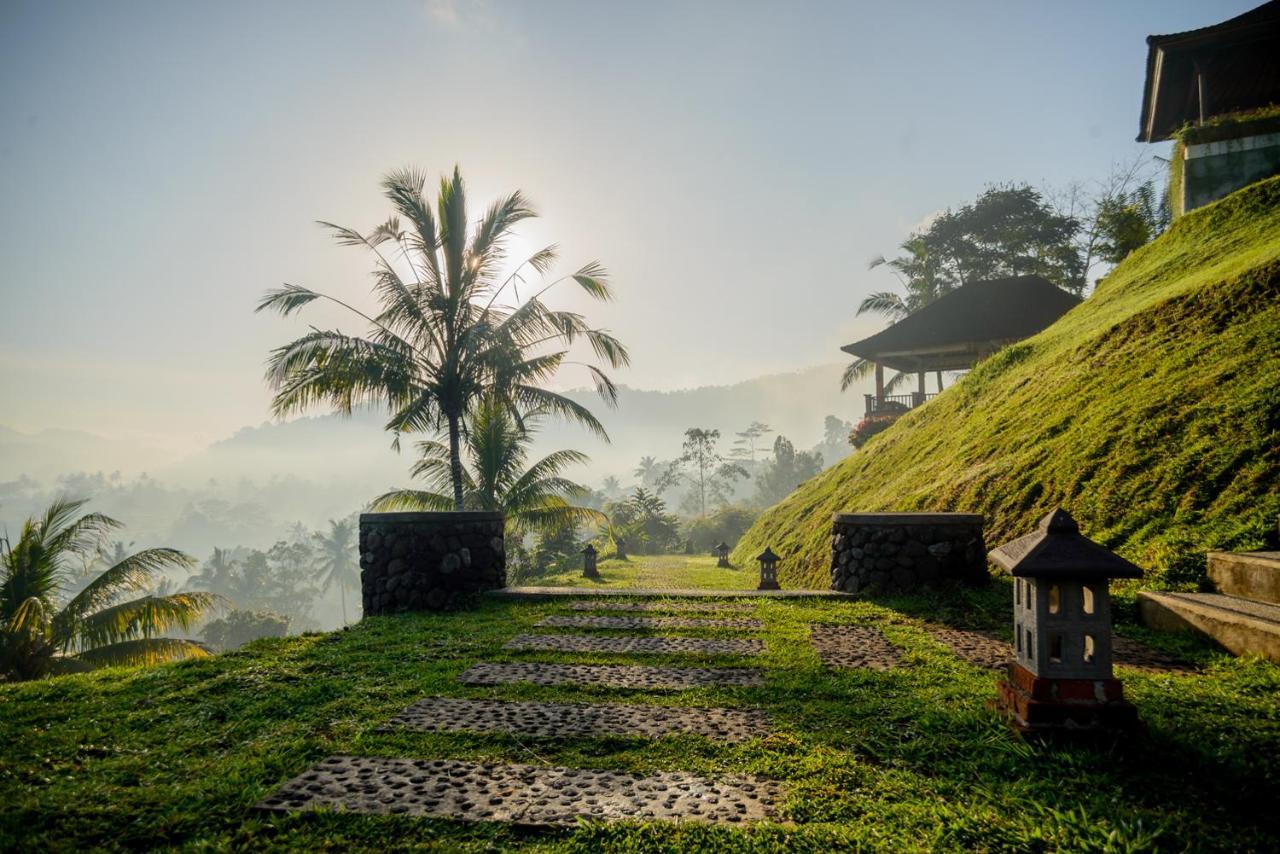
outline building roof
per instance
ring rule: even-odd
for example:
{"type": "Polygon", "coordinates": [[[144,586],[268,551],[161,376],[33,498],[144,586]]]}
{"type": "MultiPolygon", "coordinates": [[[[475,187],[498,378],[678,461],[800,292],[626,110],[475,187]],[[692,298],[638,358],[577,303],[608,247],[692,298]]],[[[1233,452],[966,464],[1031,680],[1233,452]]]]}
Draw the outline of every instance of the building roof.
{"type": "Polygon", "coordinates": [[[1180,33],[1148,36],[1147,66],[1138,142],[1153,142],[1170,138],[1183,125],[1201,119],[1202,96],[1205,117],[1249,110],[1280,102],[1280,0],[1272,0],[1256,8],[1222,23],[1180,33]]]}
{"type": "Polygon", "coordinates": [[[966,369],[1006,344],[1029,337],[1047,327],[1080,302],[1080,298],[1066,292],[1040,276],[1023,276],[1003,279],[974,282],[953,290],[918,311],[877,334],[841,348],[847,353],[907,372],[966,369]]]}
{"type": "Polygon", "coordinates": [[[1096,581],[1111,578],[1139,578],[1144,574],[1139,567],[1080,534],[1077,524],[1068,512],[1058,507],[1042,518],[1035,532],[1009,542],[991,551],[988,556],[994,562],[1010,572],[1011,576],[1059,580],[1096,581]]]}

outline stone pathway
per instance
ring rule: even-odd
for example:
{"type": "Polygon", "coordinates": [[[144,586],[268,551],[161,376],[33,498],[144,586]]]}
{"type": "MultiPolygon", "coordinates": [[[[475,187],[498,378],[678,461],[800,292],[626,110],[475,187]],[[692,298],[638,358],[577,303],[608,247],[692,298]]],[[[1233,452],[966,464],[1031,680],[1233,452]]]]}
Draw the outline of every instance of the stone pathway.
{"type": "Polygon", "coordinates": [[[823,663],[829,667],[841,669],[858,668],[868,668],[876,670],[888,670],[899,666],[901,659],[900,651],[890,643],[880,630],[868,626],[852,625],[823,625],[815,624],[810,626],[810,638],[823,663]]]}
{"type": "Polygon", "coordinates": [[[773,817],[782,792],[774,782],[747,776],[729,777],[718,781],[683,773],[665,772],[644,776],[608,771],[522,765],[489,765],[447,760],[372,758],[335,756],[324,760],[288,783],[259,805],[260,809],[293,811],[325,808],[360,813],[432,816],[474,821],[503,821],[523,825],[574,825],[579,817],[601,820],[650,819],[720,823],[740,823],[773,817]]]}
{"type": "Polygon", "coordinates": [[[657,612],[681,613],[686,612],[704,613],[725,612],[753,612],[756,606],[746,603],[719,603],[708,601],[704,603],[671,601],[632,602],[576,601],[568,605],[571,610],[584,611],[657,612]]]}
{"type": "Polygon", "coordinates": [[[759,687],[765,684],[763,671],[744,668],[682,668],[618,665],[591,665],[524,663],[482,663],[472,666],[458,677],[461,684],[486,686],[517,683],[529,683],[542,686],[572,685],[657,690],[677,690],[695,687],[719,686],[726,687],[759,687]]]}
{"type": "Polygon", "coordinates": [[[543,635],[519,634],[503,646],[507,650],[634,654],[757,655],[764,652],[764,641],[760,639],[711,639],[680,637],[622,636],[605,637],[578,635],[543,635]]]}
{"type": "MultiPolygon", "coordinates": [[[[929,624],[924,627],[935,639],[947,646],[959,657],[977,666],[998,671],[1004,670],[1013,655],[1011,645],[990,632],[929,624]]],[[[1194,673],[1198,670],[1192,665],[1154,649],[1138,641],[1117,635],[1113,637],[1114,664],[1118,666],[1149,673],[1194,673]]]]}
{"type": "Polygon", "coordinates": [[[406,729],[418,731],[456,731],[490,733],[510,733],[525,736],[555,738],[617,736],[656,738],[670,734],[689,733],[723,741],[737,742],[769,734],[772,722],[765,713],[753,710],[659,706],[652,705],[516,702],[435,697],[421,700],[411,705],[381,729],[387,730],[406,729]]]}
{"type": "Polygon", "coordinates": [[[758,630],[764,626],[759,619],[710,619],[679,617],[578,616],[550,616],[537,623],[537,627],[585,628],[634,630],[675,628],[690,629],[718,629],[758,630]]]}

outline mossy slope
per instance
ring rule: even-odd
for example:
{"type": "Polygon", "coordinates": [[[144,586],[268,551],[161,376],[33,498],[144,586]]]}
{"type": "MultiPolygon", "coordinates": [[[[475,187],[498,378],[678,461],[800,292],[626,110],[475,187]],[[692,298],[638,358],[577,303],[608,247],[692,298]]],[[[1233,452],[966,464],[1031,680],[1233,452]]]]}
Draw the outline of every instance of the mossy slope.
{"type": "Polygon", "coordinates": [[[1181,218],[1162,237],[1125,260],[1082,304],[1039,335],[1000,351],[928,405],[908,414],[853,456],[810,481],[762,516],[739,544],[732,558],[740,563],[770,544],[783,557],[782,580],[788,586],[828,586],[830,514],[841,511],[944,510],[984,512],[990,546],[1028,530],[1045,510],[1060,503],[1076,516],[1086,533],[1149,569],[1147,585],[1192,580],[1207,549],[1249,549],[1273,544],[1280,507],[1280,177],[1256,184],[1181,218]]]}

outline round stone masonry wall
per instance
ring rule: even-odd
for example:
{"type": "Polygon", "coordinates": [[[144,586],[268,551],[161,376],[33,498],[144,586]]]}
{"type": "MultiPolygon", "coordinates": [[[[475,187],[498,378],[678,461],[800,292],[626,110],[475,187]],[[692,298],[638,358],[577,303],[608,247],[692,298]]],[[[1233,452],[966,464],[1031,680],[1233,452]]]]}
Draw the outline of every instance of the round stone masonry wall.
{"type": "Polygon", "coordinates": [[[360,519],[360,564],[364,615],[377,615],[413,610],[448,610],[456,607],[471,594],[506,586],[503,512],[398,512],[361,514],[360,519]]]}
{"type": "Polygon", "coordinates": [[[850,593],[911,593],[952,581],[978,587],[988,581],[982,516],[978,514],[944,513],[843,513],[834,515],[832,540],[831,588],[850,593]]]}

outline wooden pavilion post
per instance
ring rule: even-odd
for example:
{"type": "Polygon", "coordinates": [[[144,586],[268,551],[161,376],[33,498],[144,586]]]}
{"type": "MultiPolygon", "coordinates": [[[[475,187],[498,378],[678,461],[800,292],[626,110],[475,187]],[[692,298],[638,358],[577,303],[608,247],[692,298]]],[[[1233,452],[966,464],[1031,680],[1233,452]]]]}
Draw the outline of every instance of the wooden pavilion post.
{"type": "Polygon", "coordinates": [[[875,374],[876,396],[877,409],[882,409],[884,402],[884,371],[882,363],[875,362],[875,374]]]}

